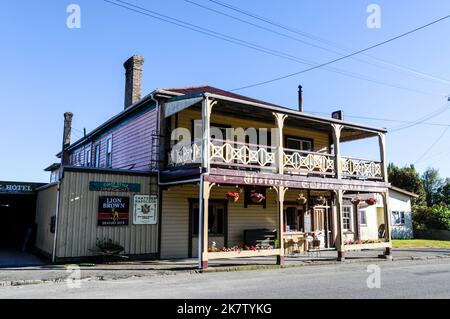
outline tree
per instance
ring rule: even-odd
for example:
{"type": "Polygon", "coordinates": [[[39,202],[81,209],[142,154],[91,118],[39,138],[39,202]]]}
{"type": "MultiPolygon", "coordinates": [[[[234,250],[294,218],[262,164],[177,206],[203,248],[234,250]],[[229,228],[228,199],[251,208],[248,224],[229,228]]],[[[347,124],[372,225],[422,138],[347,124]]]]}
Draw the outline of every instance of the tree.
{"type": "Polygon", "coordinates": [[[442,199],[441,193],[443,190],[444,185],[444,181],[440,178],[438,170],[433,168],[427,168],[427,170],[423,173],[422,178],[425,191],[426,195],[426,200],[427,206],[431,207],[436,204],[439,204],[442,199]]]}
{"type": "Polygon", "coordinates": [[[448,206],[450,206],[450,180],[448,177],[447,179],[440,188],[438,192],[437,197],[436,199],[439,204],[443,203],[448,206]]]}
{"type": "Polygon", "coordinates": [[[423,182],[422,181],[419,174],[415,169],[416,168],[412,165],[408,167],[399,168],[391,162],[388,166],[388,179],[390,183],[394,186],[401,188],[419,195],[419,198],[416,199],[414,205],[422,206],[426,204],[426,195],[423,182]]]}

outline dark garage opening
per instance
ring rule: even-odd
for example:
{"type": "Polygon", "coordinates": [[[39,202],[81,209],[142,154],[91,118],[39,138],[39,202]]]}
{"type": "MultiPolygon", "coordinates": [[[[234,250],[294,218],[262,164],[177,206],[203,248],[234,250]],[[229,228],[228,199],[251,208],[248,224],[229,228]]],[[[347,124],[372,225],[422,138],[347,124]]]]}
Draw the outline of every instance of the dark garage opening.
{"type": "Polygon", "coordinates": [[[0,267],[11,267],[35,265],[42,264],[40,259],[33,255],[36,235],[35,217],[37,196],[36,193],[36,188],[44,185],[36,183],[10,182],[6,182],[0,181],[0,267]]]}
{"type": "Polygon", "coordinates": [[[0,250],[10,250],[31,251],[34,246],[34,243],[36,231],[35,222],[36,200],[36,195],[0,195],[0,216],[1,220],[0,225],[0,250]]]}

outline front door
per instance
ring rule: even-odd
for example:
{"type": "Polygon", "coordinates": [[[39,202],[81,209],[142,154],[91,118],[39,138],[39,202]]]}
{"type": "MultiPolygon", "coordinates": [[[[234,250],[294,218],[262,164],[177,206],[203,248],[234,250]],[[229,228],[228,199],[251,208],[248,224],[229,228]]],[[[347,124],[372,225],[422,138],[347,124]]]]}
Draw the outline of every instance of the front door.
{"type": "MultiPolygon", "coordinates": [[[[227,201],[217,200],[209,200],[208,215],[208,247],[213,245],[215,243],[217,250],[227,245],[227,230],[228,226],[227,209],[227,201]]],[[[199,216],[199,210],[198,201],[191,201],[190,208],[189,245],[189,257],[198,257],[199,216]]]]}
{"type": "Polygon", "coordinates": [[[328,212],[330,207],[326,206],[317,206],[312,209],[312,219],[311,223],[312,225],[312,230],[320,241],[320,246],[323,248],[327,248],[331,247],[331,241],[330,243],[331,234],[329,216],[328,212]]]}

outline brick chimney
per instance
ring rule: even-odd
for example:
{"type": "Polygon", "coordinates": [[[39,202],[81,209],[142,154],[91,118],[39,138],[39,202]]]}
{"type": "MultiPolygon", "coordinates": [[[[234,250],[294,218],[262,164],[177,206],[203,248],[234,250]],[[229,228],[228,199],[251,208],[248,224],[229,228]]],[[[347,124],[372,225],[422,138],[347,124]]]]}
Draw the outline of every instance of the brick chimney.
{"type": "Polygon", "coordinates": [[[65,112],[64,115],[64,119],[63,140],[61,160],[61,161],[63,165],[69,163],[69,155],[67,151],[66,153],[66,148],[70,145],[71,139],[71,131],[72,123],[73,113],[69,112],[65,112]]]}
{"type": "Polygon", "coordinates": [[[133,55],[124,63],[126,83],[125,84],[125,93],[124,108],[127,109],[127,108],[141,99],[142,89],[142,69],[144,61],[144,58],[138,55],[133,55]]]}

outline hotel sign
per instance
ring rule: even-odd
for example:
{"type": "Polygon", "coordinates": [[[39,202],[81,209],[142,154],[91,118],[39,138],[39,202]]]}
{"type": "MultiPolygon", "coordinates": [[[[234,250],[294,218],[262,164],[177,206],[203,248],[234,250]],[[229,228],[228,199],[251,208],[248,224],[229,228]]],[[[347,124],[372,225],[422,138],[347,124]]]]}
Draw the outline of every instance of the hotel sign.
{"type": "Polygon", "coordinates": [[[25,183],[13,182],[0,182],[0,194],[33,194],[35,191],[36,185],[34,184],[25,183]]]}
{"type": "Polygon", "coordinates": [[[89,190],[92,191],[116,192],[128,192],[139,193],[141,190],[141,185],[136,183],[114,182],[103,182],[91,181],[89,184],[89,190]]]}
{"type": "Polygon", "coordinates": [[[113,196],[99,196],[98,213],[98,226],[124,226],[128,225],[129,217],[129,197],[113,196]]]}

